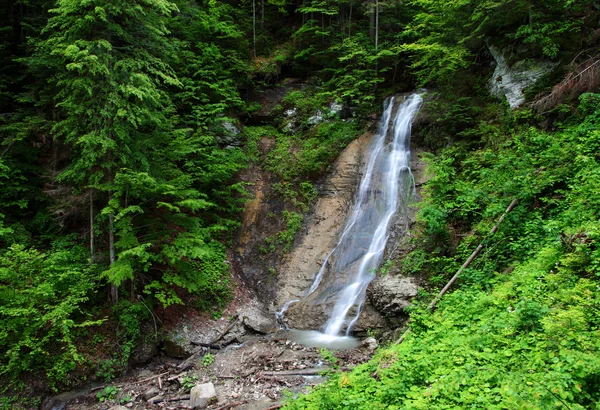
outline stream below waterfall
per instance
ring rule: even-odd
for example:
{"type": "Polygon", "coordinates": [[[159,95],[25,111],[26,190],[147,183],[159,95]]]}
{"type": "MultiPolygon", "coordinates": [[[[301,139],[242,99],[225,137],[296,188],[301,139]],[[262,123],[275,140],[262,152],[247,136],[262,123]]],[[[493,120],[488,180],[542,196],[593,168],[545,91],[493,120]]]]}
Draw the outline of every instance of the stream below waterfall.
{"type": "Polygon", "coordinates": [[[350,335],[359,317],[364,303],[367,286],[374,278],[384,255],[390,228],[399,213],[406,212],[411,199],[414,195],[414,179],[410,167],[410,144],[411,124],[422,102],[421,94],[413,94],[400,101],[398,97],[389,97],[384,104],[384,110],[378,129],[370,144],[363,174],[350,215],[336,245],[326,256],[310,287],[301,298],[288,301],[277,314],[278,321],[282,325],[286,311],[293,305],[316,293],[324,295],[334,300],[328,319],[319,330],[290,330],[289,337],[297,342],[309,346],[340,349],[357,347],[358,341],[350,335]]]}

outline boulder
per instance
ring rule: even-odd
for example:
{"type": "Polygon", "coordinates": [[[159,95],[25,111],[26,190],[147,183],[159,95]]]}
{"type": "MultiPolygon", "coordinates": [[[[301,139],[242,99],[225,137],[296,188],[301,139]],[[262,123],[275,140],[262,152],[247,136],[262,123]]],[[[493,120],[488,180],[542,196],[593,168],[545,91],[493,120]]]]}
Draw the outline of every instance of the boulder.
{"type": "Polygon", "coordinates": [[[157,387],[151,386],[153,387],[151,387],[142,393],[142,398],[147,401],[148,401],[154,398],[159,395],[160,391],[157,387]]]}
{"type": "Polygon", "coordinates": [[[323,122],[323,113],[319,110],[318,110],[315,115],[314,115],[309,118],[308,117],[307,124],[310,125],[315,125],[319,124],[323,122]]]}
{"type": "Polygon", "coordinates": [[[247,306],[245,306],[241,312],[244,320],[244,325],[256,332],[265,334],[273,332],[277,330],[277,325],[275,315],[269,314],[256,303],[252,303],[247,306]]]}
{"type": "Polygon", "coordinates": [[[156,336],[156,331],[152,322],[144,322],[142,325],[142,330],[131,359],[133,365],[141,365],[149,363],[158,353],[158,340],[156,336]]]}
{"type": "Polygon", "coordinates": [[[216,400],[217,395],[213,383],[209,382],[210,383],[198,384],[191,389],[190,396],[190,403],[192,408],[197,409],[201,409],[206,408],[211,401],[216,400]]]}
{"type": "Polygon", "coordinates": [[[233,122],[229,121],[221,121],[219,125],[215,127],[215,131],[217,131],[215,138],[216,142],[221,146],[235,147],[241,145],[241,132],[237,126],[233,122]]]}
{"type": "Polygon", "coordinates": [[[414,278],[410,277],[405,277],[393,275],[384,275],[376,278],[370,285],[367,291],[368,298],[372,305],[387,318],[398,316],[403,314],[405,308],[410,305],[413,298],[417,296],[418,288],[417,284],[414,278]]]}

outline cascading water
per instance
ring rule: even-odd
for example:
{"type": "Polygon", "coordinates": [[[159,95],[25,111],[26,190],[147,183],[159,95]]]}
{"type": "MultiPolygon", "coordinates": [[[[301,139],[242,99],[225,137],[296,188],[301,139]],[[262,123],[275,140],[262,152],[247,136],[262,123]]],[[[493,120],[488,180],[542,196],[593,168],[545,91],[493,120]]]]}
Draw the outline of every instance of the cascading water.
{"type": "MultiPolygon", "coordinates": [[[[313,284],[303,297],[308,296],[317,290],[326,274],[334,275],[344,273],[346,280],[337,290],[336,301],[322,333],[317,331],[293,331],[293,335],[299,342],[310,345],[329,347],[350,347],[356,343],[349,335],[360,314],[368,284],[375,278],[375,272],[383,257],[390,227],[400,205],[414,192],[414,179],[410,170],[410,146],[409,141],[412,121],[423,100],[419,94],[413,94],[405,99],[398,107],[394,116],[395,96],[386,100],[378,132],[373,138],[370,156],[362,178],[351,215],[336,246],[327,256],[316,276],[313,284]]],[[[280,320],[289,306],[297,301],[287,302],[277,315],[280,320]]]]}

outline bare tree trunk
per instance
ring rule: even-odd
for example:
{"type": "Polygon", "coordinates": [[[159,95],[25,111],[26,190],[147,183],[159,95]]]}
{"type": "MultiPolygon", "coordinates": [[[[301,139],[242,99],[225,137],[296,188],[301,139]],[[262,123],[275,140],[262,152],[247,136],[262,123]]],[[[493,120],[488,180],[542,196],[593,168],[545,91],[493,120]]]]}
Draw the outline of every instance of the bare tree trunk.
{"type": "MultiPolygon", "coordinates": [[[[321,17],[322,27],[322,32],[324,32],[324,15],[323,13],[321,17]]],[[[322,34],[322,44],[326,43],[325,42],[325,36],[326,35],[322,34]]]]}
{"type": "MultiPolygon", "coordinates": [[[[434,299],[429,306],[430,311],[436,308],[437,303],[440,299],[447,291],[457,279],[460,274],[467,268],[479,253],[483,247],[483,243],[480,243],[476,249],[472,253],[466,261],[434,299]]],[[[491,236],[496,233],[500,225],[508,213],[512,211],[519,201],[515,197],[511,202],[503,214],[499,218],[494,226],[490,231],[489,236],[491,236]]],[[[410,328],[408,328],[396,342],[396,344],[402,343],[410,332],[410,328]]],[[[410,320],[404,324],[408,324],[410,320]]]]}
{"type": "MultiPolygon", "coordinates": [[[[436,305],[439,300],[453,284],[457,279],[464,269],[466,269],[478,254],[483,247],[483,243],[480,243],[467,260],[455,274],[446,285],[439,293],[431,303],[429,307],[432,311],[436,305]]],[[[492,236],[497,231],[499,226],[504,219],[507,214],[516,206],[518,201],[515,197],[508,207],[498,220],[494,227],[490,230],[489,236],[492,236]]]]}
{"type": "Polygon", "coordinates": [[[257,55],[256,52],[256,4],[256,0],[253,0],[252,6],[253,8],[253,55],[255,59],[257,55]]]}
{"type": "Polygon", "coordinates": [[[375,48],[377,51],[378,47],[378,43],[379,25],[379,9],[378,0],[374,0],[375,2],[375,48]]]}
{"type": "Polygon", "coordinates": [[[264,35],[264,31],[265,13],[265,0],[261,0],[261,31],[264,35]]]}
{"type": "Polygon", "coordinates": [[[350,2],[349,19],[349,30],[348,35],[350,39],[351,36],[352,18],[353,5],[353,1],[351,0],[350,2]]]}
{"type": "MultiPolygon", "coordinates": [[[[116,258],[114,244],[114,217],[112,213],[109,213],[108,217],[109,223],[109,262],[111,267],[115,262],[116,258]]],[[[116,285],[111,283],[111,288],[110,290],[112,303],[115,304],[118,302],[118,289],[116,285]]],[[[110,200],[110,194],[109,199],[110,200]]]]}
{"type": "Polygon", "coordinates": [[[372,0],[369,4],[369,12],[368,10],[369,16],[369,38],[373,40],[375,35],[375,30],[374,32],[375,26],[375,20],[374,5],[376,0],[372,0]]]}
{"type": "Polygon", "coordinates": [[[90,222],[90,263],[93,264],[95,259],[95,247],[94,238],[95,234],[94,227],[94,207],[93,205],[94,193],[91,187],[89,192],[90,202],[90,206],[89,210],[90,222]]]}

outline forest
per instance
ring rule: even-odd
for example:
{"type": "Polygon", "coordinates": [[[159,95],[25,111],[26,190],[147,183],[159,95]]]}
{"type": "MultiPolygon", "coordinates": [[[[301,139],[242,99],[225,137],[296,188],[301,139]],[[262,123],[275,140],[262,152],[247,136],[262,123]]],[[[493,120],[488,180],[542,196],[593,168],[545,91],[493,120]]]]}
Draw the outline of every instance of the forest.
{"type": "Polygon", "coordinates": [[[286,252],[317,194],[314,186],[343,148],[366,128],[386,96],[425,87],[426,101],[415,129],[426,156],[430,178],[423,188],[417,223],[411,230],[411,252],[402,260],[394,262],[403,274],[421,275],[428,282],[411,307],[406,340],[379,349],[373,360],[348,373],[339,373],[309,394],[288,402],[285,408],[300,409],[600,408],[600,235],[600,6],[595,0],[173,0],[11,0],[0,4],[0,355],[0,408],[35,408],[46,394],[78,386],[93,375],[109,380],[127,369],[145,320],[185,303],[216,316],[231,299],[233,285],[228,257],[249,192],[238,174],[255,163],[273,173],[288,207],[282,215],[287,228],[269,243],[269,252],[286,252]],[[494,70],[493,48],[503,50],[511,64],[524,60],[553,67],[524,92],[525,102],[516,108],[489,93],[488,84],[494,70]],[[311,86],[287,94],[273,119],[258,121],[261,105],[252,97],[291,77],[305,79],[311,86]],[[486,249],[432,312],[428,304],[481,241],[486,249]],[[300,133],[285,133],[283,111],[294,108],[300,115],[300,133]],[[267,159],[257,154],[257,141],[268,133],[277,143],[267,159]],[[494,237],[486,235],[512,199],[518,202],[494,237]],[[328,110],[332,102],[351,109],[353,121],[346,121],[328,110]],[[330,120],[311,128],[310,118],[319,110],[330,120]]]}

